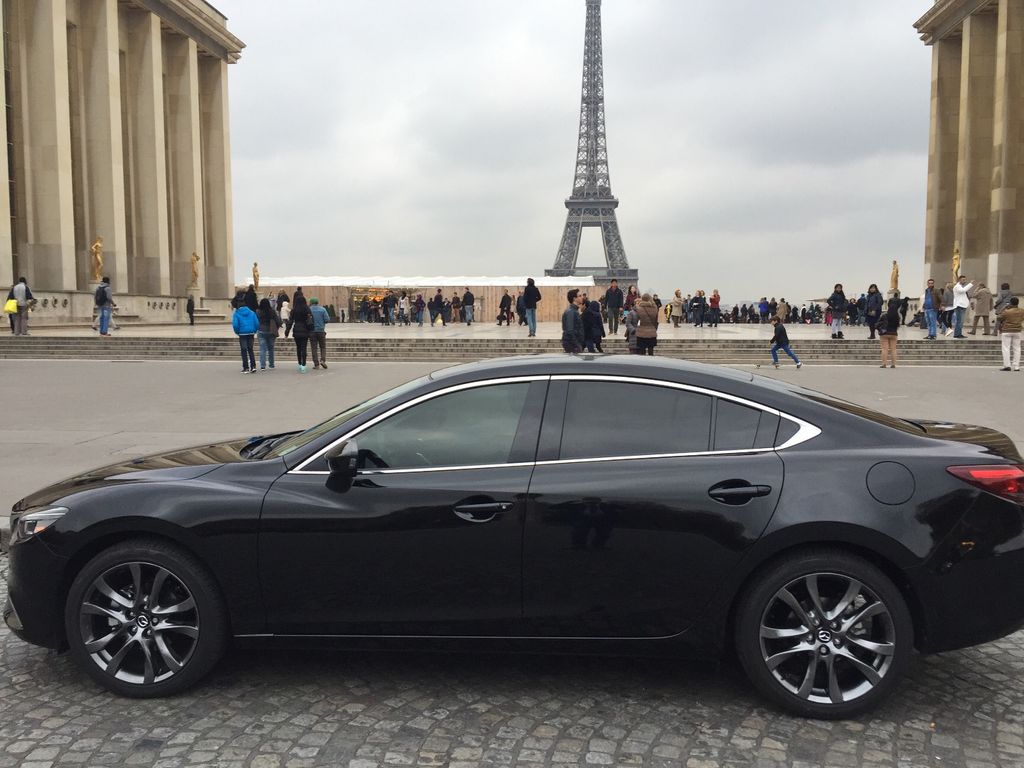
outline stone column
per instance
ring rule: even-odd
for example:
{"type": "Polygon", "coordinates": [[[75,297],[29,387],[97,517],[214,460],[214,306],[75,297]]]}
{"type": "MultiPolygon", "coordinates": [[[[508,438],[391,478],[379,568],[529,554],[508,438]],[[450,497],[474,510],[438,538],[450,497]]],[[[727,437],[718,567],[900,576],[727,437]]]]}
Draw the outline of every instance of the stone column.
{"type": "Polygon", "coordinates": [[[956,193],[960,105],[961,39],[942,39],[934,43],[931,88],[931,124],[930,128],[925,245],[926,277],[931,277],[942,284],[952,279],[951,264],[955,238],[956,193]]]}
{"type": "Polygon", "coordinates": [[[203,153],[203,178],[205,198],[206,247],[205,259],[206,277],[206,296],[213,298],[228,298],[233,295],[233,282],[232,274],[234,269],[231,182],[227,77],[228,65],[226,61],[204,57],[199,63],[203,153]]]}
{"type": "MultiPolygon", "coordinates": [[[[0,287],[10,285],[15,281],[12,242],[10,186],[8,182],[10,171],[6,149],[8,140],[6,106],[0,101],[0,152],[0,287]]],[[[2,6],[0,6],[0,64],[4,62],[5,20],[2,6]]],[[[2,295],[6,299],[6,292],[2,295]]]]}
{"type": "Polygon", "coordinates": [[[1024,54],[1024,0],[999,0],[995,76],[995,116],[993,136],[993,166],[991,200],[992,252],[989,267],[989,282],[997,287],[1000,282],[1009,282],[1014,290],[1019,292],[1024,286],[1024,149],[1021,138],[1024,133],[1024,54]]]}
{"type": "MultiPolygon", "coordinates": [[[[170,217],[171,245],[171,293],[176,296],[186,296],[191,286],[191,252],[202,254],[204,250],[204,223],[202,173],[202,156],[200,134],[199,65],[197,44],[191,39],[178,36],[167,36],[164,41],[166,80],[165,108],[167,113],[169,173],[172,202],[170,217]]],[[[203,295],[204,275],[201,268],[197,291],[199,296],[203,295]]]]}
{"type": "Polygon", "coordinates": [[[20,256],[31,285],[39,290],[77,290],[77,279],[74,246],[75,241],[67,52],[67,29],[66,0],[38,0],[20,4],[23,26],[21,30],[26,49],[21,93],[23,97],[22,133],[24,146],[25,181],[24,206],[19,215],[25,218],[25,243],[19,243],[20,256]]]}
{"type": "Polygon", "coordinates": [[[992,165],[994,78],[995,73],[997,20],[995,15],[971,15],[963,23],[960,87],[959,135],[955,232],[955,240],[960,243],[962,260],[960,272],[974,280],[987,280],[990,248],[991,173],[992,165]]]}
{"type": "Polygon", "coordinates": [[[167,192],[162,43],[159,17],[147,11],[131,11],[129,18],[129,66],[133,112],[133,157],[136,198],[135,234],[137,251],[134,255],[135,294],[166,295],[170,294],[170,266],[167,192]]]}
{"type": "MultiPolygon", "coordinates": [[[[98,235],[104,238],[104,274],[110,276],[114,291],[128,293],[127,244],[124,181],[124,157],[121,122],[118,0],[80,0],[81,33],[83,61],[85,141],[87,175],[86,184],[89,190],[89,209],[86,213],[87,235],[89,246],[98,235]]],[[[90,254],[89,278],[92,279],[90,254]]]]}

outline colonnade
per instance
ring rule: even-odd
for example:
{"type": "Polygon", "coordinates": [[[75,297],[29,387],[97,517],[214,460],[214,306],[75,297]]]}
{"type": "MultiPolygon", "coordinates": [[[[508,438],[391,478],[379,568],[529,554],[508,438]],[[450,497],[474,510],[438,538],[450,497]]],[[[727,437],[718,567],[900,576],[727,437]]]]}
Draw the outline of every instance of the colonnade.
{"type": "Polygon", "coordinates": [[[33,286],[52,291],[86,291],[94,281],[91,247],[98,236],[103,238],[103,273],[110,276],[116,293],[162,296],[228,296],[233,272],[228,85],[228,64],[237,59],[243,44],[226,30],[226,19],[202,0],[2,0],[0,36],[8,96],[0,126],[0,144],[9,148],[0,154],[0,177],[10,181],[0,188],[0,286],[25,274],[33,286]],[[199,255],[199,277],[193,284],[191,253],[199,255]]]}

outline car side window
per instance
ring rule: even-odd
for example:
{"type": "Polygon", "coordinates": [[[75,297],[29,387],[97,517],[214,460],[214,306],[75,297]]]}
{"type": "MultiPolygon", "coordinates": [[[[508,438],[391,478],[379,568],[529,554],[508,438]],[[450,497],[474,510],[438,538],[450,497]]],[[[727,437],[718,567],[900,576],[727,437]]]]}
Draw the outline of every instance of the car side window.
{"type": "Polygon", "coordinates": [[[720,398],[717,402],[714,437],[714,451],[731,450],[748,450],[758,448],[772,448],[779,425],[779,417],[771,413],[720,398]]]}
{"type": "Polygon", "coordinates": [[[359,449],[361,469],[412,469],[499,464],[507,463],[511,454],[530,387],[529,381],[472,388],[436,397],[402,411],[358,434],[355,439],[359,449]]]}
{"type": "Polygon", "coordinates": [[[674,388],[624,382],[579,381],[570,382],[563,426],[560,459],[575,459],[677,453],[705,452],[709,449],[712,397],[674,388]]]}

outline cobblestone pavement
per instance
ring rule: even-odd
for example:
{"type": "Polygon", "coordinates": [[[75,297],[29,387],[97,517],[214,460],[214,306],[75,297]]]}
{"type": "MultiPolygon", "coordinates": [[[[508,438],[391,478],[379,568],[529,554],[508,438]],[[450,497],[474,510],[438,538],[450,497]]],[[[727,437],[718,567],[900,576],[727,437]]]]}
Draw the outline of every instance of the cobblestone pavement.
{"type": "MultiPolygon", "coordinates": [[[[968,768],[1018,768],[1024,764],[1024,633],[970,650],[917,659],[911,674],[892,698],[870,716],[838,723],[797,720],[764,706],[733,667],[654,660],[549,657],[399,654],[237,653],[226,659],[206,682],[188,694],[164,700],[132,701],[101,692],[63,656],[24,644],[4,628],[0,632],[0,768],[60,766],[252,766],[256,768],[513,765],[518,766],[605,765],[716,768],[720,766],[871,767],[964,766],[968,768]]],[[[7,558],[0,555],[0,595],[6,592],[7,558]]]]}

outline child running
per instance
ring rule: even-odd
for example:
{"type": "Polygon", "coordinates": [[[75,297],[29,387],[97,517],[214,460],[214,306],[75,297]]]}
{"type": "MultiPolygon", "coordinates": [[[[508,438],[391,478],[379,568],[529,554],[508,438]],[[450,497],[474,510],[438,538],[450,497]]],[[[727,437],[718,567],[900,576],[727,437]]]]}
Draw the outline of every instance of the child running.
{"type": "Polygon", "coordinates": [[[776,370],[780,367],[777,353],[779,349],[783,350],[796,364],[797,369],[801,368],[802,364],[798,358],[791,349],[787,331],[784,323],[778,316],[774,316],[771,321],[774,326],[774,334],[772,340],[771,354],[773,359],[773,363],[776,370]]]}

